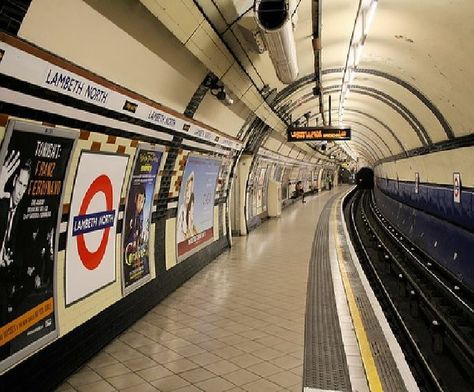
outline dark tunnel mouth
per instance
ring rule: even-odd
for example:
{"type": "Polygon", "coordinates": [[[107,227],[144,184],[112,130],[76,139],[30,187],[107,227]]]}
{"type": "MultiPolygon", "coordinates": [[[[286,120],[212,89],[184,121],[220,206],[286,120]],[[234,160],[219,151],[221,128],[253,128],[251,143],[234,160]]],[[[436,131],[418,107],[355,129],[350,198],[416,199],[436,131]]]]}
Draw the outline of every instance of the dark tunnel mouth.
{"type": "Polygon", "coordinates": [[[288,14],[288,10],[286,6],[286,2],[283,0],[263,0],[259,3],[257,13],[258,19],[260,23],[265,29],[270,30],[275,30],[279,28],[284,24],[287,19],[288,14]]]}
{"type": "Polygon", "coordinates": [[[356,177],[356,182],[357,186],[361,189],[373,189],[374,187],[374,172],[372,168],[368,167],[363,167],[357,172],[356,177]]]}

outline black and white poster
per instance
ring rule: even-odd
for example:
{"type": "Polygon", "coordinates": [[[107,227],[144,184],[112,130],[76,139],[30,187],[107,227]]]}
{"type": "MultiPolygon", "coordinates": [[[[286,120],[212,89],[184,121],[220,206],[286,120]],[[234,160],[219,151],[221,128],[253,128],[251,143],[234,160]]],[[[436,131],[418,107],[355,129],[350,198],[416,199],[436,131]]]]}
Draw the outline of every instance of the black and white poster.
{"type": "Polygon", "coordinates": [[[54,278],[56,262],[58,221],[60,217],[63,188],[77,132],[64,129],[53,128],[10,120],[0,154],[1,169],[0,179],[0,370],[5,369],[32,351],[40,347],[56,336],[54,278]]]}

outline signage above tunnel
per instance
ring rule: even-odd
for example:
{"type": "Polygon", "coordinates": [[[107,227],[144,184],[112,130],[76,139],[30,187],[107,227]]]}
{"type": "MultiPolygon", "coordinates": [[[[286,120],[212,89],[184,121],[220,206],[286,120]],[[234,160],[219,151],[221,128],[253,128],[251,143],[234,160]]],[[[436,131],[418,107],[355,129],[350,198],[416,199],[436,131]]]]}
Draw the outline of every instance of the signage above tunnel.
{"type": "Polygon", "coordinates": [[[310,141],[338,141],[351,140],[351,128],[349,127],[318,126],[314,127],[289,127],[287,131],[287,139],[289,142],[310,141]]]}

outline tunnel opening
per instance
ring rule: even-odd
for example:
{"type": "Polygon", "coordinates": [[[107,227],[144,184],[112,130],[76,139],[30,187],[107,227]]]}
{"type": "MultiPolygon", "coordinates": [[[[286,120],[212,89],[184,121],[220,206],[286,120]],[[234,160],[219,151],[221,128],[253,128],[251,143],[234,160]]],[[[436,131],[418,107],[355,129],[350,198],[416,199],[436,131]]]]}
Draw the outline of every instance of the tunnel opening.
{"type": "Polygon", "coordinates": [[[356,177],[356,183],[358,188],[361,189],[373,189],[374,187],[374,173],[372,169],[368,167],[363,167],[357,172],[356,177]]]}

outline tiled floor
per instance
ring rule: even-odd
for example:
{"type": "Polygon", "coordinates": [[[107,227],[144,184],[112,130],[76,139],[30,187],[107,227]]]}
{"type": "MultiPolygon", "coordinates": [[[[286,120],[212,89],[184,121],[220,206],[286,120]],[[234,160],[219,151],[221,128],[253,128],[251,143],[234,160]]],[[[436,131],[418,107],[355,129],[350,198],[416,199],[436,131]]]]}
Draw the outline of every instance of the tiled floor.
{"type": "Polygon", "coordinates": [[[64,383],[57,391],[83,391],[87,392],[110,391],[183,391],[247,391],[251,392],[282,391],[301,391],[307,273],[313,237],[320,211],[334,190],[315,197],[309,197],[306,204],[299,203],[286,209],[281,218],[267,221],[248,236],[234,239],[234,246],[186,283],[110,344],[64,383]]]}

